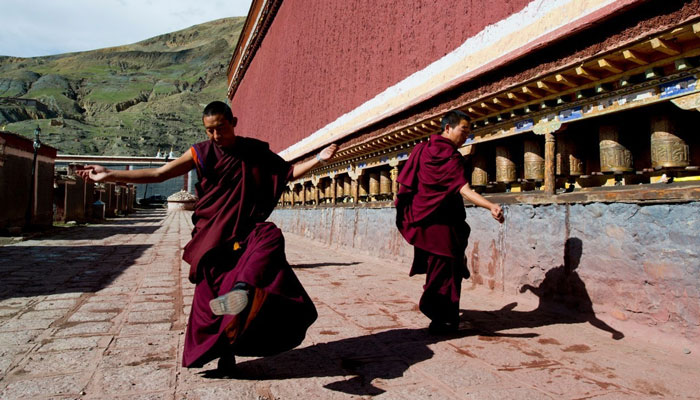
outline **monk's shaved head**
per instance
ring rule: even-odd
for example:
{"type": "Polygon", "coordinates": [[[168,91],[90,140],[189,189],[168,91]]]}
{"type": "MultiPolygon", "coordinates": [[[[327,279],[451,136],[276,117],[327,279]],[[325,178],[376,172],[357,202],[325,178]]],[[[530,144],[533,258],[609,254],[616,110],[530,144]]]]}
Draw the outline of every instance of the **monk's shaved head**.
{"type": "Polygon", "coordinates": [[[448,125],[452,128],[456,128],[462,120],[470,121],[469,116],[463,112],[458,110],[454,110],[449,112],[444,115],[441,121],[441,126],[443,133],[448,125]]]}
{"type": "Polygon", "coordinates": [[[229,122],[233,124],[234,123],[234,119],[231,108],[225,103],[220,101],[213,101],[207,105],[204,109],[203,113],[202,118],[209,116],[222,115],[229,122]]]}

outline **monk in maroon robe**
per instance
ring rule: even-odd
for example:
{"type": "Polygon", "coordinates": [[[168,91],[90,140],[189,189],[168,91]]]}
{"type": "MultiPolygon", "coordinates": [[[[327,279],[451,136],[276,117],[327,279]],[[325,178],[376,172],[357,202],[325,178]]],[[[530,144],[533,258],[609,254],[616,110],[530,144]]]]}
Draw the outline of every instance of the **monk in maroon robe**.
{"type": "Polygon", "coordinates": [[[400,184],[396,202],[397,216],[396,225],[407,242],[414,246],[414,258],[410,275],[426,274],[426,281],[419,305],[420,310],[432,321],[429,327],[431,332],[440,333],[456,331],[459,321],[459,304],[462,279],[470,276],[464,261],[470,228],[467,224],[463,198],[489,210],[496,221],[503,222],[503,213],[501,207],[488,201],[469,187],[467,174],[461,154],[456,150],[465,142],[469,129],[468,116],[461,111],[451,111],[442,118],[442,133],[430,136],[429,141],[417,144],[396,180],[400,184]]]}
{"type": "Polygon", "coordinates": [[[186,245],[183,257],[190,265],[189,278],[196,286],[185,339],[183,367],[199,367],[219,357],[218,369],[226,374],[235,364],[234,355],[265,356],[291,349],[303,341],[307,329],[317,318],[316,309],[285,258],[284,239],[280,230],[272,222],[265,222],[277,203],[288,181],[302,176],[318,163],[330,159],[337,149],[336,145],[329,146],[312,159],[293,166],[271,151],[267,143],[254,139],[236,136],[234,132],[236,121],[226,103],[212,102],[204,109],[203,122],[209,140],[194,145],[181,157],[159,168],[125,171],[109,170],[95,164],[78,173],[91,180],[142,183],[163,181],[186,173],[195,168],[199,178],[196,188],[198,199],[193,216],[194,228],[191,241],[186,245]]]}

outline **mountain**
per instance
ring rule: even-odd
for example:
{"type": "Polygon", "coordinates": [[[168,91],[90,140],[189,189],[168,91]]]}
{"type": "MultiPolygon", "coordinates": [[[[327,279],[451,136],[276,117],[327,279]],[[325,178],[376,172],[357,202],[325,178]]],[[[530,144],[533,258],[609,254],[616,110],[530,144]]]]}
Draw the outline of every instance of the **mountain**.
{"type": "Polygon", "coordinates": [[[128,45],[83,52],[31,58],[0,57],[0,129],[32,138],[36,126],[41,127],[41,141],[67,154],[154,156],[159,150],[181,153],[190,145],[205,138],[201,124],[201,111],[209,101],[226,99],[226,70],[246,17],[235,17],[216,20],[128,45]]]}

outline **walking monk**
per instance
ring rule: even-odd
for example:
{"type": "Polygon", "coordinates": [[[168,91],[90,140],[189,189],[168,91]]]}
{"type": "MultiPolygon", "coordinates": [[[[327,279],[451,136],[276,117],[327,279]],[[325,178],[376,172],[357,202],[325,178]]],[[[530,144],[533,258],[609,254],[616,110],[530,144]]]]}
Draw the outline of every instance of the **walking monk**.
{"type": "Polygon", "coordinates": [[[316,309],[286,260],[282,233],[273,223],[265,221],[277,203],[288,181],[302,176],[317,164],[332,158],[337,148],[335,144],[328,146],[310,160],[293,166],[271,151],[265,142],[235,135],[234,131],[237,121],[228,105],[216,100],[205,107],[202,120],[209,140],[195,144],[184,155],[158,168],[134,170],[111,170],[93,164],[78,172],[82,177],[98,181],[140,183],[161,182],[186,173],[195,167],[199,180],[196,187],[198,197],[192,219],[194,224],[191,241],[185,247],[183,257],[190,265],[189,278],[196,286],[185,339],[183,362],[184,367],[200,367],[218,357],[218,370],[226,375],[235,365],[235,355],[254,356],[270,355],[291,349],[303,341],[307,329],[317,318],[316,309]]]}
{"type": "Polygon", "coordinates": [[[490,211],[493,218],[502,223],[504,219],[501,207],[489,201],[470,188],[462,156],[457,150],[465,142],[469,129],[469,118],[464,112],[450,111],[441,120],[442,133],[431,136],[428,141],[418,144],[413,150],[397,179],[400,185],[396,201],[397,217],[396,223],[399,230],[408,243],[414,246],[414,259],[409,275],[426,274],[426,281],[419,305],[420,310],[431,320],[429,331],[437,334],[453,332],[459,328],[459,304],[462,279],[470,277],[465,261],[465,255],[470,229],[467,223],[463,198],[490,211]]]}

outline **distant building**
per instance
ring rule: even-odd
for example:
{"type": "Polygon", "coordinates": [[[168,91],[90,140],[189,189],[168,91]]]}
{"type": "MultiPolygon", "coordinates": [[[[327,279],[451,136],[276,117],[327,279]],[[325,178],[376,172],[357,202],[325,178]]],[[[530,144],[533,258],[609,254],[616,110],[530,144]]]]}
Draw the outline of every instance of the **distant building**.
{"type": "Polygon", "coordinates": [[[0,131],[0,233],[16,233],[25,228],[27,224],[39,226],[50,226],[53,221],[53,187],[54,165],[56,154],[56,149],[43,144],[37,151],[33,179],[32,172],[34,157],[33,141],[9,132],[0,131]]]}

